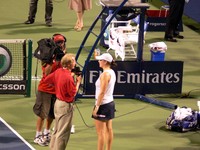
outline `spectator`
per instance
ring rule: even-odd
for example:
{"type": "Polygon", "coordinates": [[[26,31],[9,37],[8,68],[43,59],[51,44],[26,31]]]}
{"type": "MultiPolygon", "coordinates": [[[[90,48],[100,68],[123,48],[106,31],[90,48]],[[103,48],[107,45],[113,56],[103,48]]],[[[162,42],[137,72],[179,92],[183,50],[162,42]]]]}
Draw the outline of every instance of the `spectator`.
{"type": "Polygon", "coordinates": [[[175,38],[183,39],[185,37],[181,35],[180,36],[178,29],[178,25],[180,22],[182,18],[183,12],[184,10],[185,0],[168,0],[169,4],[169,13],[167,22],[166,27],[164,39],[167,41],[173,42],[177,42],[177,40],[175,38]]]}
{"type": "MultiPolygon", "coordinates": [[[[52,19],[53,5],[53,1],[51,0],[45,0],[46,4],[45,5],[45,16],[46,26],[51,27],[52,25],[52,19]]],[[[28,20],[23,23],[28,24],[33,24],[35,22],[35,18],[37,10],[38,0],[30,0],[29,13],[28,20]]]]}
{"type": "Polygon", "coordinates": [[[116,80],[116,76],[114,71],[110,68],[116,65],[113,60],[112,56],[108,53],[105,53],[99,56],[96,56],[96,59],[99,60],[99,66],[103,69],[103,73],[100,75],[95,84],[96,88],[95,97],[96,101],[95,102],[95,106],[92,113],[92,117],[95,119],[96,133],[97,131],[98,141],[98,150],[103,150],[105,145],[106,145],[106,150],[111,150],[113,138],[112,119],[114,118],[115,106],[114,100],[113,97],[113,93],[116,80]]]}
{"type": "Polygon", "coordinates": [[[83,29],[84,25],[83,19],[84,11],[87,10],[91,9],[92,7],[92,0],[70,0],[69,3],[69,7],[70,9],[75,11],[77,16],[77,20],[75,25],[74,28],[77,31],[81,31],[83,29]]]}
{"type": "Polygon", "coordinates": [[[61,60],[61,62],[62,68],[57,69],[54,73],[50,74],[45,80],[50,85],[54,85],[56,90],[56,97],[57,97],[54,108],[55,120],[55,124],[54,131],[51,138],[50,147],[51,150],[65,150],[66,147],[70,137],[70,133],[72,124],[73,112],[73,104],[75,96],[79,88],[79,86],[81,82],[81,76],[76,76],[76,85],[71,71],[75,66],[76,62],[75,60],[75,56],[72,54],[66,54],[61,60]]]}

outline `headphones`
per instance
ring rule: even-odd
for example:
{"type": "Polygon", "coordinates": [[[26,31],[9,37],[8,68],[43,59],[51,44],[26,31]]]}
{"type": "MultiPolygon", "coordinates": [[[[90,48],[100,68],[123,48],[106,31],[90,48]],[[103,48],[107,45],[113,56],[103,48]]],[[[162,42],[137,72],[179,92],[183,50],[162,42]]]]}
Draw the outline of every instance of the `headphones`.
{"type": "Polygon", "coordinates": [[[63,42],[64,40],[64,50],[66,48],[66,44],[67,40],[65,36],[61,34],[57,33],[53,35],[52,38],[56,45],[60,47],[60,42],[63,42]]]}
{"type": "Polygon", "coordinates": [[[64,39],[64,42],[67,42],[67,40],[65,36],[61,34],[57,33],[53,35],[52,38],[54,41],[54,42],[63,41],[64,39]]]}

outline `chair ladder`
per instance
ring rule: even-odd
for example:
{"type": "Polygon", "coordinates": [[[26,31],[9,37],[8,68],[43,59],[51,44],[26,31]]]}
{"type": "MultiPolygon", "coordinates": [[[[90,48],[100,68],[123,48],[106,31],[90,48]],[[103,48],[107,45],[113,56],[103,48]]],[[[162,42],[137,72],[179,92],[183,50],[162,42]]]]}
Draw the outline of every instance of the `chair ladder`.
{"type": "Polygon", "coordinates": [[[92,34],[96,37],[96,39],[92,47],[89,51],[89,53],[86,60],[84,65],[82,69],[82,75],[84,75],[87,66],[94,51],[99,41],[103,35],[105,31],[109,25],[112,20],[122,8],[128,0],[125,0],[121,2],[121,3],[113,13],[111,17],[107,20],[108,21],[102,20],[106,22],[104,26],[99,34],[95,34],[93,31],[94,28],[97,23],[102,17],[103,13],[107,11],[108,8],[109,10],[109,7],[104,6],[102,10],[94,21],[90,27],[79,48],[75,58],[78,64],[78,59],[80,55],[82,50],[84,49],[87,50],[85,47],[85,44],[87,40],[91,33],[92,34]]]}

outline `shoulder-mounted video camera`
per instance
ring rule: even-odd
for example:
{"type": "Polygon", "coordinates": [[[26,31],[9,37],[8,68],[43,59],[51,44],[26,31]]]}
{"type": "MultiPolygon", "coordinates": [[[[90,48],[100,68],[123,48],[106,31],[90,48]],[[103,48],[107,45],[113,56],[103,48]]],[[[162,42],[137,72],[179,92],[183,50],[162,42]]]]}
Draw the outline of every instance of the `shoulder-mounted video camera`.
{"type": "Polygon", "coordinates": [[[38,46],[34,53],[34,56],[40,60],[44,63],[50,64],[51,62],[52,64],[53,59],[57,59],[55,60],[60,61],[61,59],[64,55],[64,53],[59,46],[56,45],[54,41],[50,38],[45,38],[43,39],[42,39],[37,42],[38,44],[38,46]]]}

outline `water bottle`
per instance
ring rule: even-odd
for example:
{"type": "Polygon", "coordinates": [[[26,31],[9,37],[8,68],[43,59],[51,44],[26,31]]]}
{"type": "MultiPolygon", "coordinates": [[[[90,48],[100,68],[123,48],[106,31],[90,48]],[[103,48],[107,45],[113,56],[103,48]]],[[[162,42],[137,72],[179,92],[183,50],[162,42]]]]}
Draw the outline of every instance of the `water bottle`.
{"type": "Polygon", "coordinates": [[[199,109],[199,114],[200,112],[200,101],[197,101],[197,105],[199,109]]]}
{"type": "Polygon", "coordinates": [[[94,50],[94,58],[95,60],[97,55],[98,57],[100,54],[100,49],[98,48],[94,50]]]}

